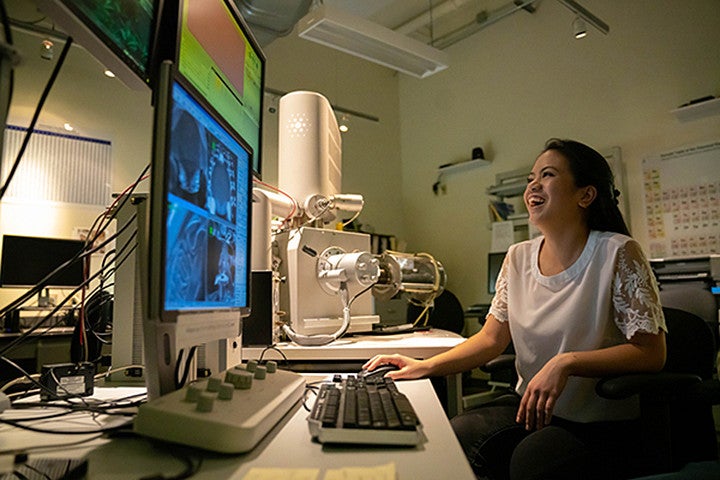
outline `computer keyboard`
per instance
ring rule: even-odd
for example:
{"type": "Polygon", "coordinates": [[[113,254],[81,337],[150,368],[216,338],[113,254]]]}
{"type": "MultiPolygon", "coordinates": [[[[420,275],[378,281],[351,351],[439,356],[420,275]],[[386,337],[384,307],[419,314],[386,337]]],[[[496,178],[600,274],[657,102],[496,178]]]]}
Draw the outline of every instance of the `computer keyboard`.
{"type": "Polygon", "coordinates": [[[304,396],[305,380],[301,375],[277,369],[276,362],[270,361],[263,366],[251,361],[246,364],[235,367],[220,374],[193,383],[181,389],[152,400],[140,406],[134,424],[134,432],[148,437],[222,453],[241,453],[251,450],[283,417],[304,396]]]}
{"type": "Polygon", "coordinates": [[[321,384],[315,404],[308,418],[308,423],[311,436],[321,443],[338,443],[384,445],[415,446],[425,442],[422,426],[408,398],[400,392],[392,379],[385,377],[373,377],[361,378],[354,375],[349,375],[343,378],[338,376],[335,381],[321,384]]]}

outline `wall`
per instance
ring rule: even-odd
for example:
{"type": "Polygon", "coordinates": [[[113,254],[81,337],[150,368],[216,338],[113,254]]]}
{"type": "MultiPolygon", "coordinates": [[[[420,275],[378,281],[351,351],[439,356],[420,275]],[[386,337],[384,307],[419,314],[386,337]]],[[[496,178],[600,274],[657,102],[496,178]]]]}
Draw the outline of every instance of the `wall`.
{"type": "Polygon", "coordinates": [[[599,149],[620,146],[629,190],[631,229],[641,244],[645,244],[642,202],[641,160],[646,156],[672,147],[720,138],[720,116],[680,124],[669,111],[692,99],[720,93],[720,1],[696,0],[681,2],[674,0],[586,0],[581,3],[611,26],[607,37],[591,27],[588,36],[580,41],[572,38],[572,13],[557,2],[541,2],[535,14],[521,11],[448,48],[452,63],[448,70],[423,80],[400,77],[400,97],[403,203],[406,226],[409,251],[429,251],[444,263],[449,276],[448,287],[457,293],[463,305],[491,300],[486,287],[486,259],[491,237],[488,220],[486,188],[494,183],[496,173],[530,165],[548,137],[576,138],[599,149]],[[435,196],[430,188],[437,178],[438,165],[467,158],[474,146],[482,146],[493,164],[446,177],[447,194],[435,196]]]}

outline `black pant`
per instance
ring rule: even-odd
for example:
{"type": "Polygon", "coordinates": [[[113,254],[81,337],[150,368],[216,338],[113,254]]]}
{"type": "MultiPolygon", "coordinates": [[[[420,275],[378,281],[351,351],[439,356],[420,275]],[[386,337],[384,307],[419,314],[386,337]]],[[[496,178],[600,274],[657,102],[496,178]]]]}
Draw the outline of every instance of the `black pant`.
{"type": "Polygon", "coordinates": [[[638,444],[639,428],[636,422],[599,422],[584,424],[553,417],[550,425],[540,430],[529,432],[515,422],[520,396],[509,394],[455,417],[450,422],[469,461],[478,478],[524,480],[601,479],[605,480],[629,478],[632,474],[631,461],[638,444]]]}

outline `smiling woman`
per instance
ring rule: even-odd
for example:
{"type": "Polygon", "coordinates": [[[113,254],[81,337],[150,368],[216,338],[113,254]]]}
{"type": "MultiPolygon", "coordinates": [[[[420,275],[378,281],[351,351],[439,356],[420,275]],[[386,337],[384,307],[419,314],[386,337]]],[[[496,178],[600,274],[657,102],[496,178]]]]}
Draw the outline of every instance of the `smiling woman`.
{"type": "Polygon", "coordinates": [[[537,158],[528,179],[524,200],[531,220],[543,235],[511,246],[506,255],[497,282],[497,289],[483,328],[466,342],[445,353],[420,361],[396,355],[374,357],[365,367],[370,370],[388,362],[400,368],[386,375],[396,379],[453,374],[479,366],[501,354],[512,340],[516,353],[517,391],[453,418],[452,426],[477,476],[493,478],[627,478],[632,467],[632,440],[639,408],[634,398],[622,404],[600,398],[593,389],[598,377],[630,371],[658,371],[665,361],[665,324],[654,276],[639,245],[629,235],[619,210],[611,170],[603,156],[591,148],[576,141],[551,139],[537,158]]]}

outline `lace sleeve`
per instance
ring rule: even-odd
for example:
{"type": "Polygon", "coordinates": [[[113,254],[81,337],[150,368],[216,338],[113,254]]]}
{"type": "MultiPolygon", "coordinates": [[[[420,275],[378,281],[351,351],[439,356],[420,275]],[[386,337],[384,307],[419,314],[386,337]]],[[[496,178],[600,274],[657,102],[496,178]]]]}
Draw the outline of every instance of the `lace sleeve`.
{"type": "Polygon", "coordinates": [[[629,340],[638,331],[650,333],[658,333],[660,329],[667,331],[659,297],[659,290],[650,266],[638,243],[634,241],[628,241],[619,249],[616,261],[613,282],[613,304],[615,312],[615,321],[618,327],[629,340]]]}
{"type": "Polygon", "coordinates": [[[507,294],[507,263],[508,265],[510,255],[506,255],[496,281],[496,292],[492,300],[490,309],[488,314],[492,314],[498,321],[503,322],[507,321],[508,317],[507,294]]]}

